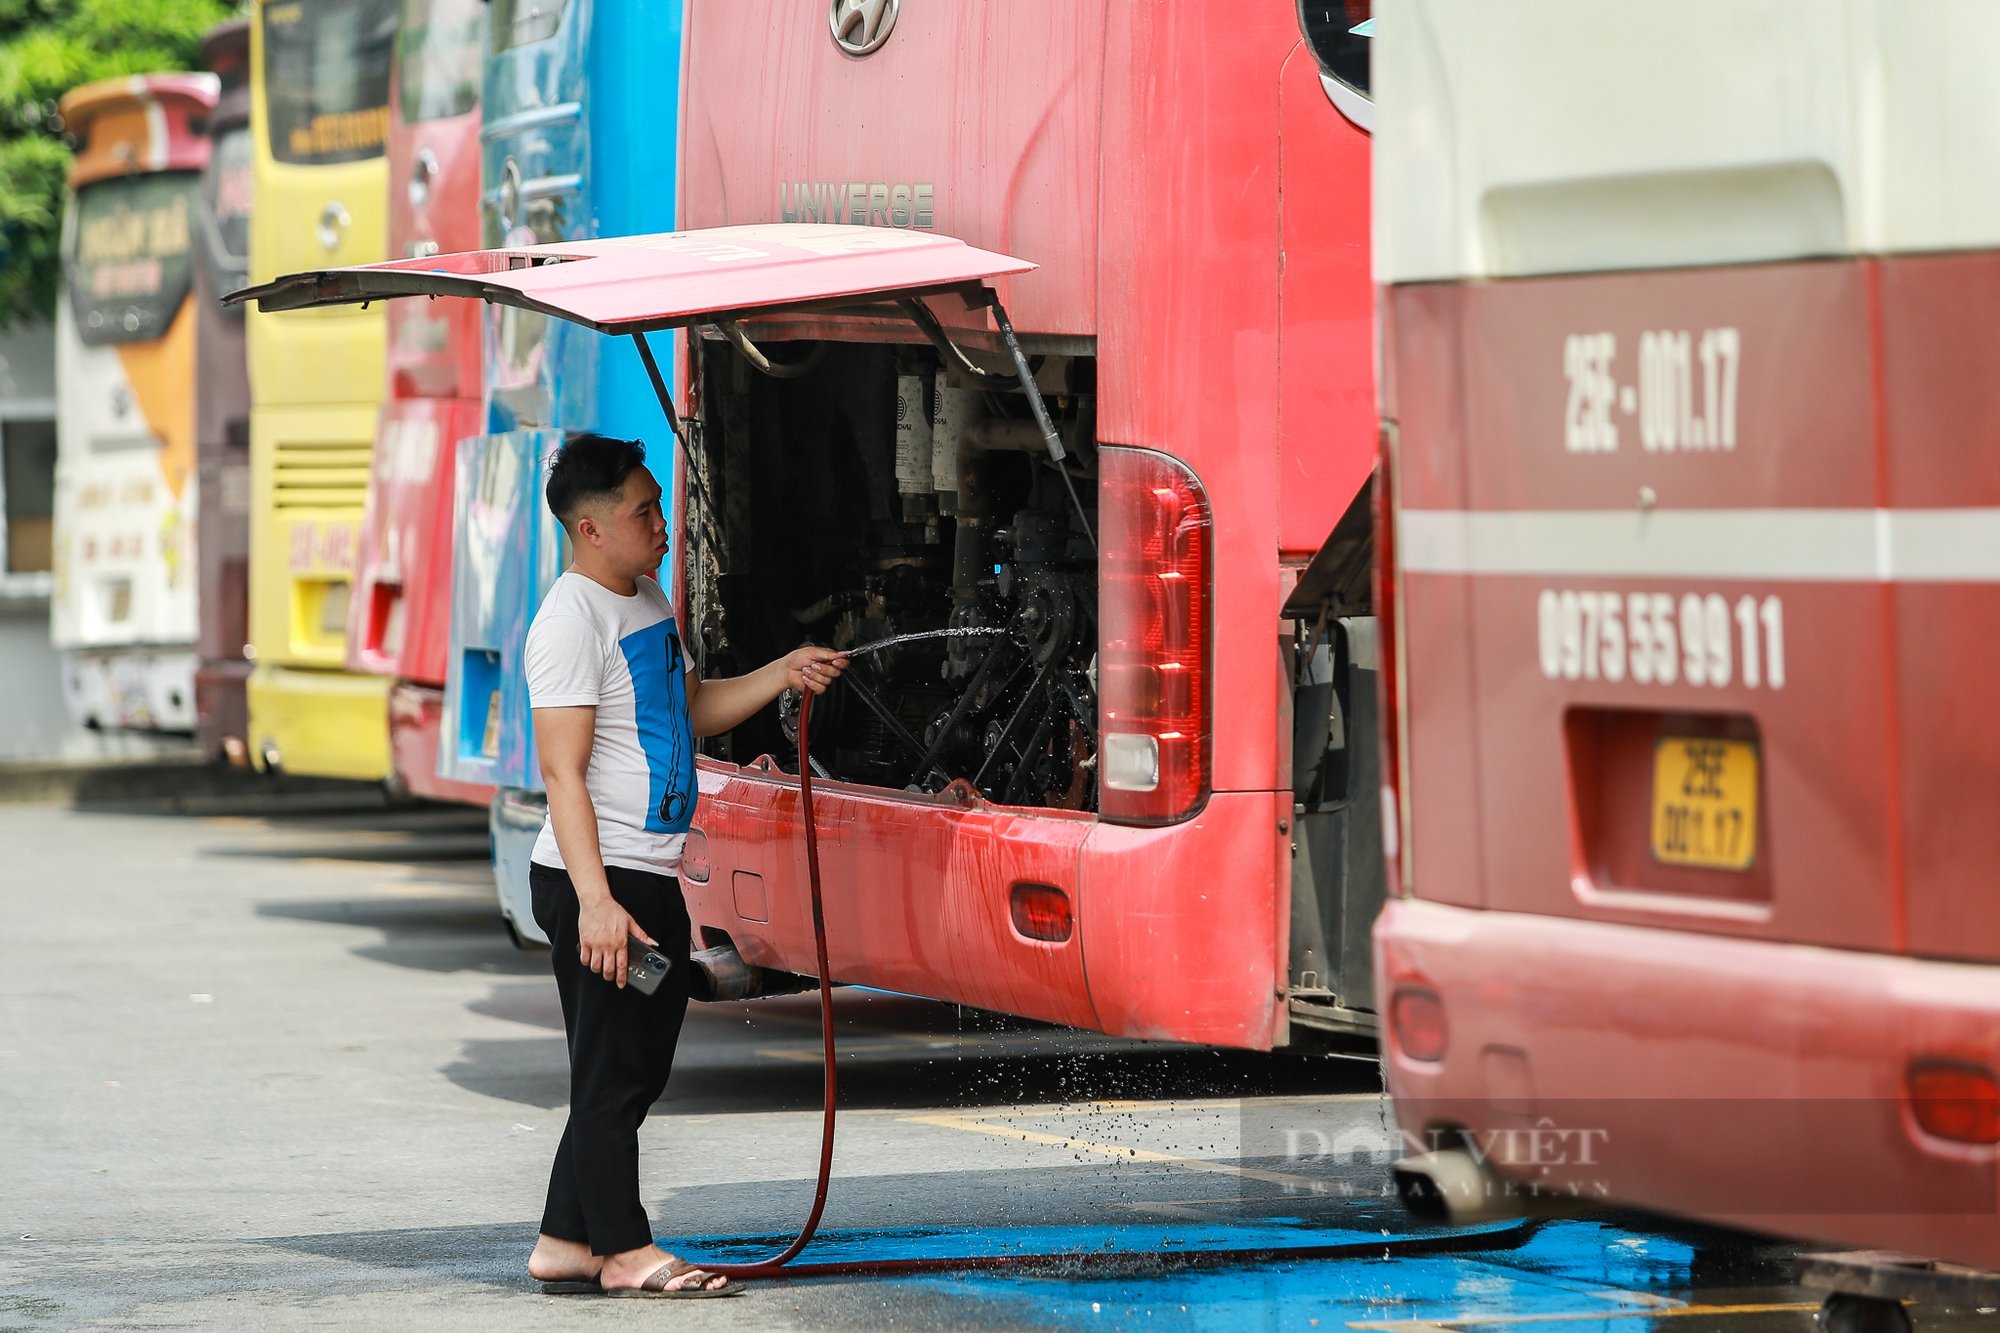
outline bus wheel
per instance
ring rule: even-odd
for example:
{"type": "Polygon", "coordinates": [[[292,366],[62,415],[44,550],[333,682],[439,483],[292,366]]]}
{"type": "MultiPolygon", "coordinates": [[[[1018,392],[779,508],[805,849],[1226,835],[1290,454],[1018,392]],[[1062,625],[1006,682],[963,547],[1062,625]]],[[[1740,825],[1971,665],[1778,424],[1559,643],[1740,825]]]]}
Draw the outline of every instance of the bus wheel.
{"type": "Polygon", "coordinates": [[[1844,1293],[1836,1293],[1827,1297],[1815,1317],[1816,1327],[1824,1333],[1911,1333],[1912,1323],[1904,1307],[1899,1301],[1844,1293]]]}
{"type": "Polygon", "coordinates": [[[399,776],[392,774],[380,780],[379,788],[386,808],[393,810],[412,810],[422,805],[423,801],[412,792],[399,776]]]}

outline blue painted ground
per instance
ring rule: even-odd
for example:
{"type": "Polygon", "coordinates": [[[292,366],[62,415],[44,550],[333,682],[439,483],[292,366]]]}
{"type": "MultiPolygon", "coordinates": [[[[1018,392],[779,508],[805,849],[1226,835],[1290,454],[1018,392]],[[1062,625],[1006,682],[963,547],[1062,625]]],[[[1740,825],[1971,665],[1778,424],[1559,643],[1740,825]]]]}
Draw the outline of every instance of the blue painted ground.
{"type": "MultiPolygon", "coordinates": [[[[1517,1333],[1547,1325],[1571,1333],[1641,1333],[1654,1322],[1643,1315],[1702,1298],[1695,1290],[1697,1249],[1689,1242],[1626,1229],[1610,1219],[1498,1224],[1472,1231],[1355,1231],[1289,1218],[1254,1223],[1001,1228],[977,1231],[889,1230],[834,1232],[817,1239],[801,1263],[1008,1255],[1057,1255],[1051,1264],[1022,1271],[949,1272],[871,1279],[896,1292],[885,1300],[972,1327],[1197,1330],[1407,1328],[1472,1319],[1517,1333]],[[1255,1262],[1256,1250],[1368,1244],[1368,1256],[1255,1262]],[[1181,1264],[1173,1257],[1195,1251],[1243,1253],[1241,1264],[1181,1264]],[[1410,1253],[1453,1235],[1469,1244],[1460,1253],[1410,1253]],[[1108,1256],[1115,1266],[1093,1272],[1091,1256],[1108,1256]]],[[[676,1239],[675,1248],[704,1260],[743,1262],[771,1253],[772,1239],[676,1239]]],[[[1766,1300],[1799,1299],[1783,1291],[1766,1300]]],[[[1695,1322],[1672,1321],[1692,1333],[1695,1322]]]]}
{"type": "MultiPolygon", "coordinates": [[[[1207,1254],[1383,1245],[1392,1251],[1453,1236],[1475,1239],[1526,1233],[1521,1224],[1511,1222],[1459,1230],[1405,1228],[1393,1234],[1376,1228],[1356,1229],[1279,1216],[1242,1224],[1222,1222],[1138,1223],[1109,1226],[1020,1226],[957,1230],[926,1228],[821,1231],[797,1263],[812,1266],[888,1260],[939,1260],[1049,1256],[1055,1264],[1085,1256],[1110,1256],[1125,1260],[1156,1257],[1163,1260],[1198,1252],[1207,1254]]],[[[663,1238],[663,1245],[704,1262],[741,1263],[759,1260],[782,1248],[788,1238],[703,1238],[663,1238]]]]}
{"type": "Polygon", "coordinates": [[[1514,1251],[1474,1250],[1460,1256],[1426,1256],[1289,1262],[1233,1268],[1183,1270],[1142,1279],[1036,1278],[991,1273],[910,1280],[908,1285],[966,1303],[996,1307],[988,1318],[1050,1328],[1196,1330],[1348,1328],[1356,1324],[1438,1323],[1469,1314],[1512,1321],[1537,1315],[1565,1316],[1562,1327],[1576,1333],[1638,1333],[1645,1325],[1629,1316],[1598,1321],[1576,1315],[1657,1309],[1664,1289],[1686,1289],[1690,1251],[1686,1245],[1638,1237],[1593,1222],[1544,1225],[1514,1251]]]}

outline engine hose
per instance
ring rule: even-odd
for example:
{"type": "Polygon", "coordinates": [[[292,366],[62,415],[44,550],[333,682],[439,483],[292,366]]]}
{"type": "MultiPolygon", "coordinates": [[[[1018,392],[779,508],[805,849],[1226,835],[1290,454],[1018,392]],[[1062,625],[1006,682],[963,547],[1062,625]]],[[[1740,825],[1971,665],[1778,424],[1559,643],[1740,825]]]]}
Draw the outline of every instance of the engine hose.
{"type": "Polygon", "coordinates": [[[941,1272],[1032,1268],[1153,1269],[1165,1262],[1180,1268],[1306,1260],[1434,1255],[1518,1247],[1539,1228],[1536,1220],[1460,1235],[1426,1235],[1350,1241],[1314,1246],[1293,1246],[1180,1253],[1165,1259],[1157,1253],[1102,1251],[863,1260],[793,1264],[815,1236],[827,1205],[836,1128],[837,1074],[830,971],[813,798],[813,777],[809,754],[809,729],[814,693],[803,691],[798,722],[800,800],[818,973],[824,1073],[822,1133],[816,1186],[809,1214],[796,1239],[769,1258],[745,1263],[701,1263],[704,1270],[736,1279],[788,1277],[813,1278],[860,1275],[893,1276],[941,1272]]]}

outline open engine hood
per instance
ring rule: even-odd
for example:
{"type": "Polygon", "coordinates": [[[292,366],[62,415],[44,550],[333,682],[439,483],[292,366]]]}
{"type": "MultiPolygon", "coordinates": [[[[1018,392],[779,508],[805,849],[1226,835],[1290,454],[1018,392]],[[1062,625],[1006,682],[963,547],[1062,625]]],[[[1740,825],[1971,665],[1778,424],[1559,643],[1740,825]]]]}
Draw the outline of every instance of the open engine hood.
{"type": "Polygon", "coordinates": [[[848,225],[789,223],[722,227],[651,235],[466,252],[291,274],[229,294],[225,305],[254,301],[267,313],[414,296],[457,296],[525,309],[633,339],[674,437],[686,447],[683,424],[647,337],[650,332],[710,325],[759,368],[772,374],[770,366],[738,321],[785,312],[828,311],[906,318],[953,363],[978,382],[1012,386],[1024,395],[1051,459],[1060,463],[1066,454],[1003,306],[986,280],[1034,270],[1031,262],[981,250],[942,234],[848,225]],[[1012,363],[1012,375],[975,366],[950,340],[923,298],[951,294],[989,312],[1012,363]]]}
{"type": "Polygon", "coordinates": [[[460,296],[532,310],[610,334],[635,334],[699,324],[724,324],[765,314],[805,310],[867,309],[933,295],[959,293],[976,305],[989,303],[986,279],[1032,271],[1030,262],[973,248],[958,239],[934,233],[870,227],[796,223],[742,226],[458,253],[291,274],[229,294],[225,304],[255,301],[263,311],[283,311],[412,296],[460,296]]]}

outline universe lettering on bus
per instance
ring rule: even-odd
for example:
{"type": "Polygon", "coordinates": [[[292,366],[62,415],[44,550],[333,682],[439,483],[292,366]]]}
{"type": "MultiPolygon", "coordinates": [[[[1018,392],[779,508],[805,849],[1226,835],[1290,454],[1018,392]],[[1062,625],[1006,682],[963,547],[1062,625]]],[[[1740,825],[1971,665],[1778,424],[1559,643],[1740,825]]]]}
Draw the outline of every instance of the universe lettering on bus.
{"type": "Polygon", "coordinates": [[[188,254],[191,244],[187,198],[177,197],[147,208],[121,207],[108,215],[83,218],[79,229],[77,259],[85,271],[84,289],[91,299],[152,296],[164,288],[164,260],[188,254]]]}
{"type": "Polygon", "coordinates": [[[924,229],[933,226],[935,184],[931,183],[893,184],[882,182],[779,182],[780,219],[785,222],[838,223],[924,229]]]}
{"type": "Polygon", "coordinates": [[[774,226],[750,225],[731,228],[732,240],[720,241],[690,233],[605,238],[591,242],[594,249],[642,250],[669,253],[716,264],[748,263],[771,258],[773,250],[759,247],[757,242],[827,256],[859,254],[909,248],[926,244],[925,240],[895,230],[847,231],[805,234],[787,233],[774,226]]]}
{"type": "Polygon", "coordinates": [[[385,106],[354,111],[317,114],[307,125],[292,127],[288,140],[290,150],[297,158],[312,158],[379,148],[386,143],[389,124],[389,109],[385,106]]]}

